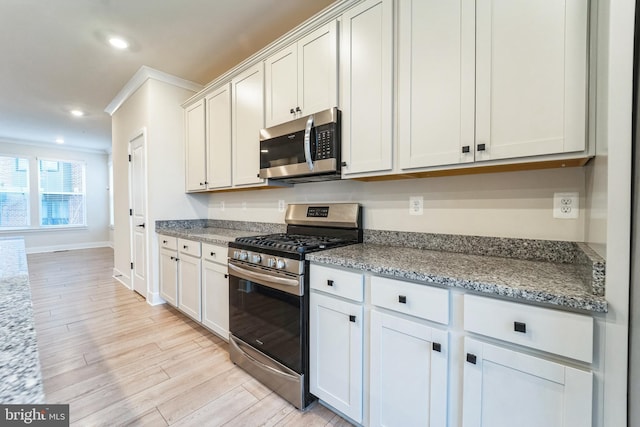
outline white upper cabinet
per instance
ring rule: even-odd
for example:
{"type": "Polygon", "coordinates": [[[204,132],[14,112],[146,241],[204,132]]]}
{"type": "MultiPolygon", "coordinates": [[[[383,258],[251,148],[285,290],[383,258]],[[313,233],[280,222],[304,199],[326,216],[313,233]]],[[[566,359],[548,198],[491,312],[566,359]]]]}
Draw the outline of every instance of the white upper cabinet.
{"type": "Polygon", "coordinates": [[[587,44],[588,0],[477,0],[476,9],[476,148],[475,160],[489,160],[558,153],[582,151],[586,145],[587,44]]]}
{"type": "Polygon", "coordinates": [[[398,76],[398,147],[400,168],[404,170],[413,168],[460,163],[462,146],[474,147],[474,86],[475,82],[474,63],[474,29],[473,0],[452,1],[426,0],[399,0],[398,28],[399,46],[397,68],[398,76]]]}
{"type": "Polygon", "coordinates": [[[207,188],[211,189],[226,188],[231,186],[231,140],[232,136],[231,129],[231,85],[227,83],[214,91],[206,97],[207,141],[207,152],[208,156],[207,165],[207,188]]]}
{"type": "Polygon", "coordinates": [[[197,191],[206,189],[206,177],[205,122],[205,102],[202,100],[188,107],[185,109],[186,139],[186,191],[197,191]]]}
{"type": "Polygon", "coordinates": [[[394,41],[393,22],[393,0],[367,0],[344,13],[342,19],[340,54],[340,65],[342,121],[342,160],[347,164],[343,169],[344,175],[391,170],[393,165],[393,109],[393,45],[394,41]]]}
{"type": "Polygon", "coordinates": [[[283,49],[265,60],[266,127],[273,126],[301,116],[337,106],[337,21],[333,21],[321,27],[302,38],[297,42],[283,49]]]}
{"type": "Polygon", "coordinates": [[[234,186],[239,185],[263,184],[264,180],[258,177],[260,167],[259,160],[259,132],[264,126],[264,104],[263,100],[264,80],[263,64],[261,61],[232,79],[232,166],[234,186]]]}

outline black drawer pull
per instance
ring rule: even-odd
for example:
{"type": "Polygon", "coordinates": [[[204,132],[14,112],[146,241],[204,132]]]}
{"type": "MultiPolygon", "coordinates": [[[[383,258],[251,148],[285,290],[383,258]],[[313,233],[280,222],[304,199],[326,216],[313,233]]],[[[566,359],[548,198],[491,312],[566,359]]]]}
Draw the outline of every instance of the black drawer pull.
{"type": "Polygon", "coordinates": [[[478,144],[477,147],[477,151],[484,151],[486,150],[486,146],[483,142],[482,144],[478,144]]]}
{"type": "Polygon", "coordinates": [[[226,279],[230,276],[228,274],[224,274],[224,278],[226,279]]]}
{"type": "Polygon", "coordinates": [[[290,109],[290,114],[294,114],[295,112],[293,108],[290,109]]]}
{"type": "Polygon", "coordinates": [[[210,252],[210,256],[216,256],[216,253],[214,252],[210,252]]]}
{"type": "Polygon", "coordinates": [[[172,256],[169,258],[172,260],[176,259],[172,256]]]}
{"type": "Polygon", "coordinates": [[[477,356],[473,354],[469,353],[467,353],[466,356],[466,360],[467,362],[475,365],[477,361],[477,356]]]}
{"type": "Polygon", "coordinates": [[[167,240],[163,240],[163,244],[167,244],[169,242],[167,240]]]}
{"type": "Polygon", "coordinates": [[[327,285],[332,287],[334,285],[334,281],[332,280],[327,280],[327,285]]]}
{"type": "Polygon", "coordinates": [[[514,321],[514,330],[515,332],[526,333],[526,323],[514,321]]]}
{"type": "Polygon", "coordinates": [[[356,316],[354,315],[349,315],[349,318],[350,322],[354,322],[355,324],[356,320],[356,316]]]}
{"type": "Polygon", "coordinates": [[[468,145],[462,147],[462,153],[469,153],[470,151],[470,146],[468,145]]]}
{"type": "Polygon", "coordinates": [[[404,304],[406,304],[407,301],[406,296],[402,295],[399,295],[398,298],[398,302],[404,304]]]}
{"type": "Polygon", "coordinates": [[[188,249],[188,247],[189,246],[185,245],[184,244],[183,249],[188,249]]]}
{"type": "Polygon", "coordinates": [[[441,352],[441,344],[439,343],[434,342],[433,341],[432,346],[433,351],[440,352],[441,352]]]}

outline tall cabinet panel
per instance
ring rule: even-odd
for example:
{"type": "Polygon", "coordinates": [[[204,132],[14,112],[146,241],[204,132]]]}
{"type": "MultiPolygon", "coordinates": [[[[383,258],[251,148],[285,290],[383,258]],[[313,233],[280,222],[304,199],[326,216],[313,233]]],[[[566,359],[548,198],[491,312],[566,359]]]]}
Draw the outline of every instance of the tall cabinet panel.
{"type": "Polygon", "coordinates": [[[206,166],[205,133],[205,102],[202,100],[186,108],[185,112],[186,116],[185,122],[186,126],[186,191],[206,190],[206,166]]]}
{"type": "Polygon", "coordinates": [[[587,34],[588,0],[517,0],[511,1],[477,0],[477,50],[476,161],[578,151],[585,149],[586,122],[587,34]]]}
{"type": "Polygon", "coordinates": [[[226,84],[216,90],[206,97],[207,115],[208,167],[207,166],[208,178],[208,188],[213,189],[229,187],[231,186],[231,104],[231,88],[230,84],[226,84]]]}
{"type": "Polygon", "coordinates": [[[399,0],[398,32],[399,38],[398,69],[398,140],[400,169],[405,169],[458,163],[465,160],[473,161],[474,131],[474,87],[475,83],[474,60],[474,1],[470,0],[444,2],[436,0],[399,0]],[[471,153],[470,158],[462,154],[471,153]]]}
{"type": "Polygon", "coordinates": [[[392,124],[393,116],[392,106],[393,70],[393,0],[367,0],[343,14],[343,29],[341,39],[340,64],[341,72],[341,104],[343,111],[343,144],[342,157],[346,164],[343,175],[390,170],[393,164],[392,150],[393,146],[392,124]]]}
{"type": "Polygon", "coordinates": [[[258,177],[260,167],[259,160],[259,132],[264,126],[264,108],[263,95],[264,83],[263,63],[260,62],[237,76],[232,80],[232,138],[233,162],[232,169],[234,185],[263,184],[264,180],[258,177]]]}

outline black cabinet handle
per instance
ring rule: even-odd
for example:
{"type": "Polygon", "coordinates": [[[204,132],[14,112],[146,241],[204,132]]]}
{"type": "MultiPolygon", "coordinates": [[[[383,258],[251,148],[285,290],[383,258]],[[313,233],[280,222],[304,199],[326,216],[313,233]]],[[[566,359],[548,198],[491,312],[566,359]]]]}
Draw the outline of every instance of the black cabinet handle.
{"type": "Polygon", "coordinates": [[[332,280],[327,280],[327,285],[332,287],[334,285],[334,281],[332,280]]]}
{"type": "Polygon", "coordinates": [[[297,112],[301,112],[301,110],[299,106],[297,106],[295,110],[297,112]]]}
{"type": "Polygon", "coordinates": [[[163,244],[167,244],[169,242],[167,240],[163,240],[163,244]]]}
{"type": "Polygon", "coordinates": [[[514,330],[515,332],[526,333],[526,324],[527,323],[514,321],[514,330]]]}
{"type": "Polygon", "coordinates": [[[290,109],[290,114],[294,114],[295,112],[293,108],[290,109]]]}
{"type": "Polygon", "coordinates": [[[179,258],[175,257],[174,259],[176,262],[179,261],[179,258]]]}
{"type": "Polygon", "coordinates": [[[477,145],[477,151],[485,151],[486,149],[486,145],[483,143],[477,145]]]}
{"type": "Polygon", "coordinates": [[[143,223],[139,225],[136,225],[136,227],[145,228],[145,223],[143,223]]]}
{"type": "Polygon", "coordinates": [[[468,145],[462,147],[462,153],[469,153],[470,151],[470,146],[468,145]]]}
{"type": "Polygon", "coordinates": [[[399,295],[398,298],[398,302],[404,304],[406,304],[406,296],[402,295],[399,295]]]}
{"type": "Polygon", "coordinates": [[[350,322],[354,322],[355,324],[356,320],[356,316],[354,315],[350,315],[349,318],[350,322]]]}
{"type": "Polygon", "coordinates": [[[433,342],[432,345],[432,350],[437,352],[441,352],[441,344],[439,343],[433,342]]]}
{"type": "Polygon", "coordinates": [[[467,362],[475,365],[477,361],[477,356],[473,354],[469,353],[467,353],[466,356],[466,360],[467,362]]]}
{"type": "Polygon", "coordinates": [[[204,182],[200,182],[199,185],[202,186],[206,184],[204,182]]]}
{"type": "Polygon", "coordinates": [[[342,163],[341,161],[341,166],[343,167],[347,167],[347,163],[343,161],[342,163]]]}
{"type": "Polygon", "coordinates": [[[172,256],[169,258],[172,260],[176,259],[172,256]]]}
{"type": "Polygon", "coordinates": [[[224,278],[228,278],[230,276],[228,274],[224,274],[224,278]]]}
{"type": "Polygon", "coordinates": [[[210,252],[210,256],[216,256],[216,253],[214,252],[210,252]]]}
{"type": "Polygon", "coordinates": [[[184,244],[183,249],[188,249],[188,247],[189,246],[185,245],[184,244]]]}

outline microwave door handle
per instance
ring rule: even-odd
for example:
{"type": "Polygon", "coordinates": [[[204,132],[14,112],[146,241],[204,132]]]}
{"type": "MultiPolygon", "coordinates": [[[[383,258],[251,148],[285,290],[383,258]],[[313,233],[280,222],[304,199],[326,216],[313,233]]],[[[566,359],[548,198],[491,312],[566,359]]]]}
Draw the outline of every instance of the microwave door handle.
{"type": "Polygon", "coordinates": [[[305,159],[308,166],[312,172],[314,168],[313,161],[311,154],[311,143],[310,139],[311,135],[311,130],[313,126],[314,120],[314,116],[310,115],[307,121],[305,129],[304,143],[304,147],[305,159]]]}

